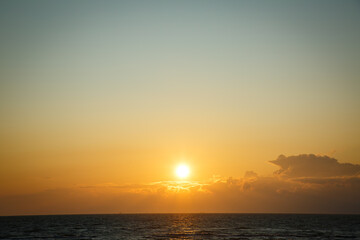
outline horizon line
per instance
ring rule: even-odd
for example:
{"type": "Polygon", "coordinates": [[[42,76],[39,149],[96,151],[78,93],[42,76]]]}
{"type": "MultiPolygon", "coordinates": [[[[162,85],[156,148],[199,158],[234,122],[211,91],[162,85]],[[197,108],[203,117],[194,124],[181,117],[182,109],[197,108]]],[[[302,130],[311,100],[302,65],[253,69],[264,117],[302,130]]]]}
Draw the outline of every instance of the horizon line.
{"type": "Polygon", "coordinates": [[[73,213],[45,214],[29,214],[7,215],[0,215],[0,217],[10,217],[43,216],[68,216],[91,215],[160,215],[181,214],[235,214],[242,215],[240,214],[247,215],[245,214],[258,215],[360,215],[360,213],[327,213],[305,212],[127,212],[129,213],[123,212],[120,212],[116,213],[73,213]]]}

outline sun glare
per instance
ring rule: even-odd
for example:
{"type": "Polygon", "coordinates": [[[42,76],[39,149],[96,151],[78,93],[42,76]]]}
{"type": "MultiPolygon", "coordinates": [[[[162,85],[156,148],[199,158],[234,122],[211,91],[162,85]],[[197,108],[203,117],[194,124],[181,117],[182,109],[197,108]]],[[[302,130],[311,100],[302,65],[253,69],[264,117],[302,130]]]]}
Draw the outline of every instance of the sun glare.
{"type": "Polygon", "coordinates": [[[188,176],[190,172],[189,167],[185,165],[179,165],[176,169],[176,175],[180,178],[184,178],[188,177],[188,176]]]}

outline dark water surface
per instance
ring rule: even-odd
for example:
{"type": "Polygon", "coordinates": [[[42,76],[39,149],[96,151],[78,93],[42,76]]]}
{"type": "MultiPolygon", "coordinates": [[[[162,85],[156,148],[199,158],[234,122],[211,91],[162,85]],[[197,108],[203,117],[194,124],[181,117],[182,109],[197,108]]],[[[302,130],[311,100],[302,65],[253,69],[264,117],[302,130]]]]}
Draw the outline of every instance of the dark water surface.
{"type": "Polygon", "coordinates": [[[288,214],[132,214],[120,214],[118,215],[65,215],[43,216],[24,216],[0,217],[0,239],[360,239],[360,215],[310,215],[288,214]]]}

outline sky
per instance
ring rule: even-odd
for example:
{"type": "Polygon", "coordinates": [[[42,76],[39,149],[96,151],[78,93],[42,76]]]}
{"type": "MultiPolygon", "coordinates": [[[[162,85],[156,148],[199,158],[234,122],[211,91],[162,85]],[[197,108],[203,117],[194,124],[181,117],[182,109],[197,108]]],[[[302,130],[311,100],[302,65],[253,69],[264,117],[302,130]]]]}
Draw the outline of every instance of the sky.
{"type": "Polygon", "coordinates": [[[0,1],[0,215],[135,212],[314,212],[359,213],[360,189],[360,1],[309,1],[261,0],[246,1],[18,1],[0,1]],[[181,182],[174,172],[179,163],[186,163],[190,169],[190,176],[181,182]],[[322,204],[325,199],[330,199],[327,205],[322,204]]]}

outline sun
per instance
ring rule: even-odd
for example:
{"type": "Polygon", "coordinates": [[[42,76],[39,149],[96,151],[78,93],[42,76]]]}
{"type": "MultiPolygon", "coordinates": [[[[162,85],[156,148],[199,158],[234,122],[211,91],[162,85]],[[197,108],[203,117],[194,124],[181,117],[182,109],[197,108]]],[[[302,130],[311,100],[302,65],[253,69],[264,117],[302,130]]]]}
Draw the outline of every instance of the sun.
{"type": "Polygon", "coordinates": [[[180,178],[184,178],[188,177],[188,176],[190,172],[190,171],[189,167],[183,164],[178,166],[177,165],[176,171],[176,175],[180,178]]]}

